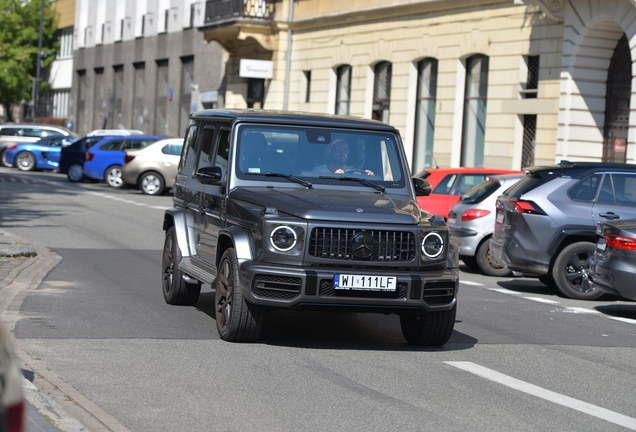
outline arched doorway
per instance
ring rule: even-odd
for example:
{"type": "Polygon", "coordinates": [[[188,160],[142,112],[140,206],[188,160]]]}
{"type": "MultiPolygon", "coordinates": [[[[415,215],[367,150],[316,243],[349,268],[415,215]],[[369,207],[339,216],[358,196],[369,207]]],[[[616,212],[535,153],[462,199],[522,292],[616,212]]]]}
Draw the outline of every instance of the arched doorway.
{"type": "Polygon", "coordinates": [[[632,75],[631,70],[632,61],[627,37],[623,35],[619,40],[614,51],[609,67],[607,81],[604,133],[603,162],[626,162],[628,132],[629,128],[629,119],[632,75]]]}

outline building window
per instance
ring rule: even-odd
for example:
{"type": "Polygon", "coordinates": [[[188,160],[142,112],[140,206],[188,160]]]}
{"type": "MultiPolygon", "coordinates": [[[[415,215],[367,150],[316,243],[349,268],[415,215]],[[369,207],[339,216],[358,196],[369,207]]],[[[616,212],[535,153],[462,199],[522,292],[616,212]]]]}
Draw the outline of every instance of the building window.
{"type": "Polygon", "coordinates": [[[100,42],[102,43],[104,42],[105,32],[105,23],[102,23],[101,28],[101,37],[100,42]]]}
{"type": "Polygon", "coordinates": [[[350,65],[342,65],[337,68],[336,73],[337,78],[336,91],[336,102],[335,113],[337,114],[350,115],[351,82],[351,73],[352,69],[350,65]]]}
{"type": "Polygon", "coordinates": [[[140,36],[143,37],[145,33],[145,21],[146,15],[142,15],[141,18],[141,25],[140,36]]]}
{"type": "Polygon", "coordinates": [[[82,130],[85,119],[86,99],[86,87],[87,89],[86,70],[77,70],[77,106],[75,120],[76,118],[76,126],[75,130],[82,130]]]}
{"type": "Polygon", "coordinates": [[[122,120],[122,110],[123,88],[123,65],[113,66],[113,95],[111,104],[110,121],[110,127],[115,128],[120,127],[122,120]]]}
{"type": "Polygon", "coordinates": [[[390,92],[391,88],[392,67],[391,63],[385,61],[377,64],[374,69],[374,90],[372,112],[372,118],[387,123],[389,122],[390,92]]]}
{"type": "Polygon", "coordinates": [[[195,27],[194,26],[195,17],[196,7],[196,3],[192,3],[190,6],[189,26],[189,28],[195,27]]]}
{"type": "Polygon", "coordinates": [[[119,41],[123,40],[124,32],[124,19],[121,19],[120,22],[120,28],[119,41]]]}
{"type": "Polygon", "coordinates": [[[247,103],[248,108],[254,108],[258,109],[263,108],[264,98],[264,79],[250,78],[248,80],[247,103]]]}
{"type": "Polygon", "coordinates": [[[527,98],[537,98],[538,91],[539,75],[539,56],[538,55],[534,56],[527,56],[526,58],[527,76],[525,88],[521,91],[522,97],[527,98]]]}
{"type": "Polygon", "coordinates": [[[305,79],[305,95],[304,102],[306,103],[310,102],[311,86],[311,71],[303,71],[303,72],[305,79]]]}
{"type": "Polygon", "coordinates": [[[417,96],[415,125],[414,144],[413,172],[416,173],[425,168],[429,168],[433,166],[433,153],[435,121],[436,91],[438,63],[436,59],[425,59],[417,63],[418,71],[417,96]]]}
{"type": "Polygon", "coordinates": [[[60,43],[57,54],[58,59],[73,58],[73,27],[70,27],[59,30],[58,35],[58,39],[60,43]]]}
{"type": "Polygon", "coordinates": [[[107,106],[105,95],[104,74],[104,68],[97,68],[93,71],[95,72],[93,94],[93,129],[99,129],[106,128],[108,118],[106,110],[107,106]]]}
{"type": "Polygon", "coordinates": [[[157,135],[168,135],[167,114],[167,110],[169,94],[168,75],[168,60],[157,61],[157,69],[155,95],[156,95],[155,108],[155,118],[154,133],[157,135]]]}
{"type": "Polygon", "coordinates": [[[164,25],[164,32],[166,32],[168,31],[169,17],[169,9],[167,9],[165,10],[164,25]]]}
{"type": "Polygon", "coordinates": [[[534,166],[534,160],[536,140],[536,135],[537,115],[523,115],[523,141],[521,167],[522,168],[534,166]]]}
{"type": "Polygon", "coordinates": [[[476,55],[467,59],[466,64],[466,73],[462,141],[461,166],[470,167],[483,167],[484,158],[486,116],[487,91],[488,87],[488,57],[481,55],[476,55]]]}
{"type": "Polygon", "coordinates": [[[131,125],[133,129],[144,130],[145,126],[144,103],[145,91],[146,93],[145,84],[145,63],[142,62],[133,64],[134,69],[133,84],[133,94],[132,117],[131,125]]]}
{"type": "Polygon", "coordinates": [[[191,102],[192,104],[192,93],[194,82],[193,78],[194,70],[194,58],[190,56],[182,59],[181,85],[180,104],[179,136],[184,135],[189,123],[189,116],[192,111],[191,102]]]}

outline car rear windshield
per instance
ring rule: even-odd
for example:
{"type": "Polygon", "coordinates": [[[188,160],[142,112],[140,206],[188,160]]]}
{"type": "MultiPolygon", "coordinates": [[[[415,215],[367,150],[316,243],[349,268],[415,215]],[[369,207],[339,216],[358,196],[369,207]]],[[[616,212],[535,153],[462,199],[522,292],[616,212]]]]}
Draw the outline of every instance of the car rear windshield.
{"type": "Polygon", "coordinates": [[[499,188],[500,184],[498,180],[489,178],[485,181],[475,186],[466,192],[459,200],[464,204],[474,204],[482,202],[499,188]]]}
{"type": "Polygon", "coordinates": [[[504,192],[504,196],[511,198],[517,198],[533,189],[542,185],[561,175],[561,171],[558,169],[552,169],[548,170],[542,169],[543,170],[530,171],[520,180],[504,192]]]}

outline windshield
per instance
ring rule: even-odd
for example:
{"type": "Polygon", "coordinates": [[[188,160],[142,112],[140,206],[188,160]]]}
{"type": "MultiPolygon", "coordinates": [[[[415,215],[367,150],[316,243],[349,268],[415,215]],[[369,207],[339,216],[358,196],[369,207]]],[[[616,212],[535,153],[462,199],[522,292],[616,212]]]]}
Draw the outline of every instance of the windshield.
{"type": "Polygon", "coordinates": [[[290,182],[289,175],[315,184],[361,185],[356,181],[342,182],[341,177],[358,178],[374,184],[384,188],[404,188],[406,175],[402,165],[396,136],[390,133],[361,131],[320,129],[320,128],[251,125],[241,127],[238,139],[237,162],[237,176],[242,179],[267,182],[290,182]],[[266,173],[283,175],[279,176],[265,176],[266,173]]]}

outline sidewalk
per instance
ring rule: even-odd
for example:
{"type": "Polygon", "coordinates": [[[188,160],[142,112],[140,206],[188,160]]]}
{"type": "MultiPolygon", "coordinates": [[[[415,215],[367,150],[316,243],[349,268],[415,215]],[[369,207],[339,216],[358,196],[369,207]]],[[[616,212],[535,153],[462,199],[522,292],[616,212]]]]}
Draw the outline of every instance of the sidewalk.
{"type": "MultiPolygon", "coordinates": [[[[32,370],[23,362],[18,354],[20,349],[15,345],[18,363],[22,364],[21,370],[23,377],[23,391],[25,398],[25,432],[37,432],[84,431],[88,430],[76,420],[66,413],[64,409],[46,395],[33,383],[37,372],[32,370]]],[[[4,325],[11,331],[15,321],[9,316],[17,297],[20,304],[24,296],[21,289],[15,287],[22,271],[34,265],[38,254],[35,246],[25,242],[0,229],[0,303],[2,310],[4,325]]]]}

